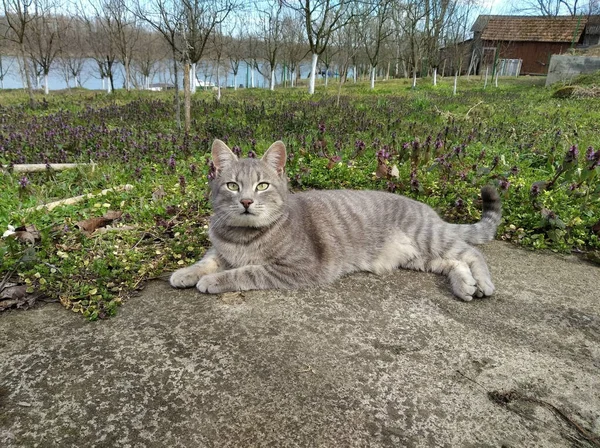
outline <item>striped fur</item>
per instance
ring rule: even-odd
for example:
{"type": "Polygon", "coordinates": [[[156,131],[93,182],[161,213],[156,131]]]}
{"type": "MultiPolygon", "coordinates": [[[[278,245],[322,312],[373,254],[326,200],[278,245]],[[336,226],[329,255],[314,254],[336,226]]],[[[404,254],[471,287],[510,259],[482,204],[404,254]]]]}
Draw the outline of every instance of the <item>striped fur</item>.
{"type": "Polygon", "coordinates": [[[197,264],[175,271],[169,280],[174,287],[196,287],[203,293],[220,293],[224,291],[305,287],[328,283],[346,274],[358,271],[367,271],[381,274],[400,267],[443,274],[448,276],[455,295],[465,301],[493,294],[494,288],[484,257],[472,244],[479,244],[493,239],[501,217],[500,197],[492,187],[482,188],[483,214],[481,221],[472,225],[447,224],[427,205],[399,195],[376,191],[311,191],[289,195],[284,167],[286,158],[285,148],[282,142],[274,143],[262,159],[238,159],[223,142],[216,140],[213,146],[213,159],[217,172],[211,183],[213,214],[209,233],[212,247],[197,264]],[[257,189],[258,184],[267,182],[269,187],[262,191],[257,189]],[[232,181],[238,186],[237,192],[230,189],[232,181]],[[246,214],[242,199],[250,204],[246,214]]]}

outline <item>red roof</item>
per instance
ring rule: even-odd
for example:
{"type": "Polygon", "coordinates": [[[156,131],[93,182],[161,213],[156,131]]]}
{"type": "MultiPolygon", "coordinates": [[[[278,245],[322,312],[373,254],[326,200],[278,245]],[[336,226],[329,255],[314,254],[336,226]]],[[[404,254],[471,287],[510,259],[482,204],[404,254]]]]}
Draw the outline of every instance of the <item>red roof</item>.
{"type": "Polygon", "coordinates": [[[578,42],[582,34],[587,23],[587,17],[551,17],[503,16],[480,16],[473,27],[474,31],[481,31],[481,39],[492,41],[525,41],[548,42],[578,42]]]}

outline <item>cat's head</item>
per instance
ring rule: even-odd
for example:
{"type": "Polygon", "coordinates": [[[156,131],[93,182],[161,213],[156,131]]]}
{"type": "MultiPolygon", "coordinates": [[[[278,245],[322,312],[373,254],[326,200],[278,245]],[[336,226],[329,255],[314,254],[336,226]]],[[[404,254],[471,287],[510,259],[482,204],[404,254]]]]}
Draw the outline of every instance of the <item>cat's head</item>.
{"type": "Polygon", "coordinates": [[[217,218],[216,222],[233,227],[252,227],[259,228],[271,225],[282,215],[288,191],[287,186],[287,178],[284,171],[286,159],[286,151],[284,143],[279,141],[272,144],[261,159],[255,158],[247,158],[239,159],[222,140],[215,139],[212,148],[212,158],[215,168],[215,175],[210,184],[213,210],[217,218]]]}

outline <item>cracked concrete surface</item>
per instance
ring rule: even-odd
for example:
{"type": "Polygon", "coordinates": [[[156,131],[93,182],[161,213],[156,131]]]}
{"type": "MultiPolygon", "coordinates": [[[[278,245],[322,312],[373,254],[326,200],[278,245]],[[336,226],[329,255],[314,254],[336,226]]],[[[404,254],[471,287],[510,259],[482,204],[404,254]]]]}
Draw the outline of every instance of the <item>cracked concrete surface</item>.
{"type": "Polygon", "coordinates": [[[435,275],[401,270],[382,277],[365,274],[353,275],[326,287],[305,290],[248,292],[243,296],[203,296],[194,290],[173,290],[164,282],[151,282],[140,296],[127,301],[116,318],[92,324],[54,304],[23,312],[0,314],[0,447],[247,447],[251,446],[352,447],[383,446],[410,447],[545,447],[592,446],[546,407],[532,402],[515,402],[506,408],[491,401],[486,392],[515,390],[557,406],[580,426],[600,434],[600,269],[575,258],[521,250],[497,241],[483,247],[497,288],[495,298],[463,303],[453,297],[446,279],[435,275]]]}

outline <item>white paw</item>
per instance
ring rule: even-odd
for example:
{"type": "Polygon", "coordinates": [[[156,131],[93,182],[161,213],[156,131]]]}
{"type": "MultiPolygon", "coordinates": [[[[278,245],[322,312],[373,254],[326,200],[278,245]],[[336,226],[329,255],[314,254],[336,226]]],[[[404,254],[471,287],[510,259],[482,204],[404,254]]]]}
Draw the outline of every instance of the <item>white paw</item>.
{"type": "Polygon", "coordinates": [[[214,294],[221,292],[218,286],[218,283],[215,275],[205,275],[197,282],[196,287],[201,293],[214,294]]]}
{"type": "Polygon", "coordinates": [[[470,301],[472,300],[474,295],[477,293],[477,289],[476,285],[469,285],[465,283],[459,288],[455,289],[454,293],[462,300],[465,301],[470,301]]]}
{"type": "Polygon", "coordinates": [[[484,278],[482,279],[477,279],[477,282],[478,292],[482,294],[477,296],[481,297],[482,296],[487,297],[493,295],[495,288],[490,278],[484,278]]]}
{"type": "Polygon", "coordinates": [[[176,270],[171,276],[169,281],[171,285],[176,288],[186,288],[191,287],[197,284],[199,279],[201,275],[198,271],[197,266],[191,266],[176,270]]]}

